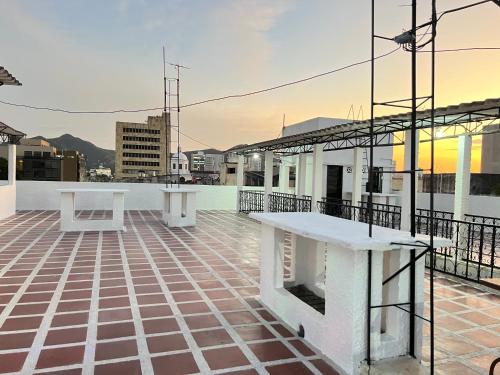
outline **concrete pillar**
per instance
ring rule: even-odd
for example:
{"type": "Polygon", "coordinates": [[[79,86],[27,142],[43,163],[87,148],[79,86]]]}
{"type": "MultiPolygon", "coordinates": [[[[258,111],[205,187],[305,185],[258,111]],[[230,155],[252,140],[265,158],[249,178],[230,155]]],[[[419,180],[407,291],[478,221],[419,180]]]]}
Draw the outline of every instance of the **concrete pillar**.
{"type": "Polygon", "coordinates": [[[279,171],[279,191],[283,193],[289,193],[289,179],[290,167],[289,162],[286,157],[281,157],[281,161],[279,171]]]}
{"type": "Polygon", "coordinates": [[[244,164],[245,156],[243,155],[238,155],[237,170],[236,182],[237,188],[237,203],[236,207],[238,212],[240,211],[240,191],[241,191],[244,184],[244,164]]]}
{"type": "Polygon", "coordinates": [[[273,184],[273,151],[265,151],[265,155],[264,178],[264,212],[269,212],[269,195],[272,194],[273,184]]]}
{"type": "MultiPolygon", "coordinates": [[[[471,163],[472,137],[468,135],[461,135],[458,140],[458,145],[455,186],[454,203],[454,220],[463,221],[468,210],[469,202],[470,185],[471,171],[470,173],[471,163]]],[[[455,224],[454,232],[458,231],[457,242],[458,249],[462,251],[467,251],[467,237],[468,231],[466,225],[459,224],[455,224]]]]}
{"type": "MultiPolygon", "coordinates": [[[[411,203],[411,177],[409,173],[403,173],[403,187],[401,197],[401,230],[408,231],[410,230],[410,223],[411,217],[410,213],[411,203]]],[[[404,156],[404,170],[407,171],[412,169],[411,162],[411,130],[405,131],[404,156]]],[[[416,136],[416,157],[417,163],[416,168],[418,168],[419,142],[419,134],[417,131],[416,136]]],[[[415,184],[415,190],[417,187],[417,180],[415,184]]],[[[417,173],[414,179],[417,179],[417,173]]]]}
{"type": "Polygon", "coordinates": [[[468,135],[461,135],[458,139],[458,143],[455,186],[454,203],[454,220],[464,220],[464,216],[467,212],[469,203],[470,183],[471,173],[471,163],[472,137],[468,135]]]}
{"type": "Polygon", "coordinates": [[[307,164],[307,154],[303,153],[299,153],[297,158],[296,177],[296,195],[301,196],[306,194],[306,186],[307,164]]]}
{"type": "Polygon", "coordinates": [[[322,200],[323,192],[323,144],[315,144],[313,147],[313,177],[312,194],[312,211],[318,211],[317,202],[322,200]]]}
{"type": "Polygon", "coordinates": [[[353,177],[352,186],[352,198],[351,202],[353,206],[358,206],[362,196],[362,180],[363,170],[362,172],[363,164],[363,149],[359,147],[354,148],[354,153],[352,171],[352,179],[353,177]]]}
{"type": "Polygon", "coordinates": [[[8,147],[8,184],[13,186],[16,182],[16,145],[14,144],[9,144],[8,147]]]}

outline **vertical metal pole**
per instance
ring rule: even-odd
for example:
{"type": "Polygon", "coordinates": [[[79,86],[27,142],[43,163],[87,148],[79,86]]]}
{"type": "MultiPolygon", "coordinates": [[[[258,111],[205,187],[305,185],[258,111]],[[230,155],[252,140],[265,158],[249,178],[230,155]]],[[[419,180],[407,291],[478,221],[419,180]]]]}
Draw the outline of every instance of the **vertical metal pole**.
{"type": "Polygon", "coordinates": [[[430,256],[429,260],[430,276],[430,374],[434,375],[434,363],[435,359],[434,352],[435,349],[434,344],[434,264],[434,159],[435,155],[434,142],[434,132],[435,91],[435,50],[436,26],[436,0],[432,0],[432,24],[431,61],[431,139],[430,182],[430,226],[431,230],[430,237],[430,256]]]}
{"type": "MultiPolygon", "coordinates": [[[[369,216],[368,220],[369,226],[369,236],[372,237],[373,215],[373,210],[372,206],[373,202],[373,144],[374,122],[374,93],[375,49],[375,31],[374,26],[375,16],[375,0],[371,0],[371,5],[371,95],[371,104],[370,133],[370,154],[369,177],[368,181],[369,185],[368,208],[368,212],[369,216]]],[[[366,346],[366,355],[367,365],[371,366],[371,307],[372,303],[371,299],[372,267],[372,251],[368,250],[368,271],[367,276],[368,280],[367,285],[367,320],[366,333],[367,337],[366,346]]]]}
{"type": "MultiPolygon", "coordinates": [[[[411,236],[415,236],[416,187],[416,168],[417,164],[416,155],[416,104],[417,93],[416,82],[416,24],[417,0],[412,0],[412,33],[413,39],[411,47],[411,105],[412,109],[411,120],[410,166],[411,164],[410,173],[410,195],[411,199],[410,206],[410,228],[411,236]]],[[[410,337],[409,354],[415,358],[415,281],[416,273],[415,266],[416,250],[412,248],[410,255],[411,266],[410,267],[410,323],[409,321],[410,337]]]]}
{"type": "Polygon", "coordinates": [[[178,177],[177,181],[178,189],[180,186],[180,164],[179,166],[180,160],[180,90],[179,92],[180,84],[180,68],[181,67],[177,66],[177,177],[178,177]]]}
{"type": "MultiPolygon", "coordinates": [[[[166,174],[165,179],[165,187],[168,187],[169,164],[169,152],[168,141],[169,143],[168,135],[167,112],[167,85],[166,70],[165,51],[165,47],[163,47],[163,70],[164,76],[163,74],[164,96],[164,108],[163,112],[165,129],[165,151],[166,157],[165,161],[166,165],[165,170],[166,174]]],[[[169,94],[170,96],[170,91],[169,94]]]]}

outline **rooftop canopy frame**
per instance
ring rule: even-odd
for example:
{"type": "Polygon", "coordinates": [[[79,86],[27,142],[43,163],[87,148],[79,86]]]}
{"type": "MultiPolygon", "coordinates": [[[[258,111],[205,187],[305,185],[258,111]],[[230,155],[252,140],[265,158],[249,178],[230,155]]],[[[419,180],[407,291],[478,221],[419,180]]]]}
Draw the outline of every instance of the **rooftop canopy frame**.
{"type": "MultiPolygon", "coordinates": [[[[324,144],[324,151],[351,149],[357,147],[370,147],[370,119],[367,119],[333,126],[323,129],[247,145],[237,146],[227,151],[239,154],[247,154],[268,151],[285,154],[311,153],[315,144],[324,144]]],[[[496,98],[436,108],[434,116],[434,128],[452,129],[453,136],[457,137],[461,134],[480,134],[483,127],[500,121],[500,98],[496,98]]],[[[373,137],[373,146],[377,147],[403,145],[404,141],[397,133],[411,129],[411,112],[403,113],[378,117],[374,118],[373,137]]],[[[416,129],[427,131],[431,128],[431,110],[416,111],[416,129]]]]}
{"type": "Polygon", "coordinates": [[[16,130],[0,121],[0,143],[18,144],[21,139],[26,136],[26,134],[20,131],[16,130]]]}

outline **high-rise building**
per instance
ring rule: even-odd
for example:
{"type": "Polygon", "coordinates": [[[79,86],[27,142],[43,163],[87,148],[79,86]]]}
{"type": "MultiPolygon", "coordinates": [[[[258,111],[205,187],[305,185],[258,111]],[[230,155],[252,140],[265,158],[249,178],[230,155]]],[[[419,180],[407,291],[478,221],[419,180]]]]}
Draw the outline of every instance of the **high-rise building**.
{"type": "Polygon", "coordinates": [[[116,122],[116,143],[115,166],[115,176],[117,180],[123,180],[157,176],[166,176],[167,172],[167,167],[170,162],[170,142],[167,142],[167,138],[170,139],[170,117],[168,113],[160,116],[148,116],[146,123],[116,122]]]}
{"type": "Polygon", "coordinates": [[[492,132],[493,131],[497,131],[496,133],[490,134],[486,134],[482,136],[481,163],[481,173],[486,174],[500,174],[500,134],[498,131],[500,130],[500,125],[495,124],[493,125],[485,126],[483,130],[492,132]]]}

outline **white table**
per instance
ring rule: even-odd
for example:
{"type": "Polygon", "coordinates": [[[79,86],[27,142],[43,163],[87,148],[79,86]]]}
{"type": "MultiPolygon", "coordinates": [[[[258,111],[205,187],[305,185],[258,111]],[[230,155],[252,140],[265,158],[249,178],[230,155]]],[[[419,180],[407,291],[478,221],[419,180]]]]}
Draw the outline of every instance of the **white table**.
{"type": "Polygon", "coordinates": [[[162,217],[165,224],[170,227],[177,227],[196,226],[196,196],[197,190],[191,188],[177,187],[171,187],[165,188],[160,188],[164,196],[162,217]]]}
{"type": "Polygon", "coordinates": [[[125,230],[124,221],[124,194],[129,191],[125,189],[108,189],[86,188],[79,188],[69,189],[57,189],[61,194],[61,214],[60,231],[95,231],[118,230],[125,230]],[[77,219],[75,216],[75,199],[76,193],[84,193],[107,194],[111,193],[113,201],[113,215],[112,219],[99,219],[95,220],[83,219],[77,219]]]}
{"type": "MultiPolygon", "coordinates": [[[[368,250],[372,250],[372,306],[409,301],[409,271],[402,273],[383,288],[382,281],[409,262],[411,247],[402,246],[395,243],[415,243],[409,233],[373,225],[373,238],[368,237],[368,224],[315,213],[254,213],[249,215],[262,223],[261,233],[260,292],[262,302],[296,331],[302,324],[305,332],[305,339],[324,353],[346,374],[358,374],[366,355],[368,267],[368,250]],[[325,299],[325,311],[324,315],[290,293],[286,287],[302,284],[315,294],[325,299]],[[293,238],[292,263],[292,283],[284,283],[284,231],[290,232],[293,238]]],[[[371,320],[372,359],[376,360],[401,356],[407,354],[409,323],[407,312],[394,308],[372,309],[371,320]]],[[[422,257],[416,264],[416,312],[421,315],[423,310],[424,261],[422,257]]],[[[417,356],[420,355],[422,336],[422,323],[416,318],[416,340],[417,356]]],[[[436,237],[434,243],[436,247],[449,246],[451,241],[436,237]]],[[[427,236],[417,236],[417,240],[428,242],[427,236]]]]}

